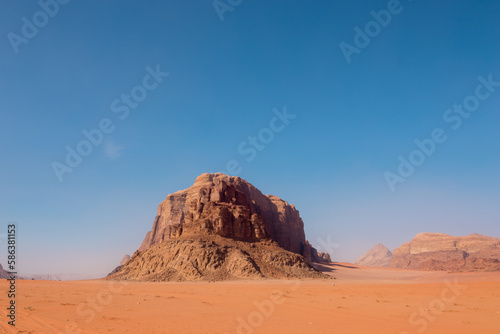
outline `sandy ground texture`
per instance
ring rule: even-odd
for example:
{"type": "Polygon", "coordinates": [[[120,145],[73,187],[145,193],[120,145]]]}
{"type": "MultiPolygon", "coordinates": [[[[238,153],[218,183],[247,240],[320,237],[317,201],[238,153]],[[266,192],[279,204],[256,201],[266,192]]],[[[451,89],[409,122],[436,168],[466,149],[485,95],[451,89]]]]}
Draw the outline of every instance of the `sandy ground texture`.
{"type": "Polygon", "coordinates": [[[200,334],[267,333],[271,334],[314,333],[398,334],[409,333],[472,333],[477,334],[500,333],[500,272],[488,273],[461,273],[425,272],[406,270],[364,268],[345,263],[320,266],[322,270],[334,276],[336,280],[281,280],[170,283],[112,282],[101,280],[75,281],[17,281],[16,328],[7,325],[7,280],[1,281],[0,333],[91,333],[200,334]]]}

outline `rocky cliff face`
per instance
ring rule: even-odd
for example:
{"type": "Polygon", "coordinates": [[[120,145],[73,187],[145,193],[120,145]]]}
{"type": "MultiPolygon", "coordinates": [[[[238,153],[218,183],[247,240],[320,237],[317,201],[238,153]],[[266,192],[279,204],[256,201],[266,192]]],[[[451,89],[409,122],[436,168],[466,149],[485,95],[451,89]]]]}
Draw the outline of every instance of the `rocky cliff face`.
{"type": "Polygon", "coordinates": [[[327,254],[320,254],[305,240],[304,225],[297,209],[285,201],[273,195],[264,195],[256,188],[246,181],[238,177],[231,177],[220,173],[212,174],[205,173],[199,176],[190,188],[171,194],[159,205],[157,214],[151,231],[146,236],[138,251],[143,251],[158,243],[183,235],[190,235],[202,232],[238,240],[257,241],[269,238],[275,241],[286,250],[303,255],[309,260],[318,262],[330,260],[327,254]]]}
{"type": "Polygon", "coordinates": [[[394,250],[390,267],[427,270],[463,271],[490,270],[500,270],[500,238],[496,238],[477,234],[473,234],[462,237],[458,237],[440,233],[420,233],[411,241],[394,250]]]}
{"type": "Polygon", "coordinates": [[[374,267],[390,267],[391,261],[393,256],[391,251],[386,247],[380,243],[379,243],[353,263],[360,266],[374,267]]]}
{"type": "Polygon", "coordinates": [[[203,279],[216,280],[236,278],[289,277],[325,277],[310,265],[309,261],[325,262],[330,260],[329,255],[317,252],[305,239],[303,221],[295,207],[275,196],[262,194],[258,189],[243,179],[218,173],[200,175],[190,188],[171,194],[160,204],[152,229],[146,236],[140,247],[128,261],[114,270],[107,278],[142,280],[196,280],[203,279]]]}

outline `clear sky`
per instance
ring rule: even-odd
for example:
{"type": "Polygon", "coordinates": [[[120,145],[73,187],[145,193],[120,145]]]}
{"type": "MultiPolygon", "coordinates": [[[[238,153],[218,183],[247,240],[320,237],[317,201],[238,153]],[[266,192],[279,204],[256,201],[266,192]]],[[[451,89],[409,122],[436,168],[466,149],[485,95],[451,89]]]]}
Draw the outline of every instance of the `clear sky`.
{"type": "Polygon", "coordinates": [[[440,232],[456,235],[478,233],[500,237],[500,151],[500,19],[500,1],[432,1],[428,0],[376,1],[254,1],[220,0],[216,9],[211,1],[70,1],[64,4],[43,0],[45,10],[35,1],[4,1],[0,17],[0,169],[0,247],[5,255],[7,223],[18,223],[18,269],[23,273],[78,273],[86,275],[105,275],[117,265],[125,253],[133,253],[151,228],[158,204],[170,193],[189,187],[199,173],[231,170],[266,193],[277,195],[299,208],[309,241],[320,249],[329,243],[334,261],[353,261],[380,241],[392,250],[419,232],[440,232]],[[67,163],[68,148],[88,154],[79,160],[73,155],[67,163]],[[85,141],[84,129],[93,135],[94,144],[85,141]],[[415,140],[428,145],[419,150],[415,140]]]}

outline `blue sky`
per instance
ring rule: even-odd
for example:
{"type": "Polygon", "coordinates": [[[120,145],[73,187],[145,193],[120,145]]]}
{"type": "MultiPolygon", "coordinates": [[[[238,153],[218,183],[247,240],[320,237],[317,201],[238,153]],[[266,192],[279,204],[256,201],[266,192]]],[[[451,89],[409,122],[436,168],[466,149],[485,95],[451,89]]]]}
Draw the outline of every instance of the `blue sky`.
{"type": "MultiPolygon", "coordinates": [[[[113,269],[124,254],[134,252],[152,225],[158,204],[170,193],[189,187],[200,173],[226,171],[228,161],[237,161],[241,168],[239,175],[266,193],[274,194],[294,204],[300,210],[310,242],[319,246],[329,240],[338,245],[331,250],[334,260],[353,261],[379,241],[393,249],[420,232],[441,232],[459,236],[475,232],[500,237],[499,155],[500,87],[480,88],[482,95],[489,93],[477,106],[455,131],[443,118],[446,110],[474,95],[480,78],[500,82],[499,3],[495,1],[354,1],[244,1],[219,16],[211,1],[81,1],[71,0],[45,21],[38,2],[6,1],[0,15],[0,110],[0,155],[2,160],[0,178],[0,222],[6,227],[11,221],[18,224],[19,270],[26,274],[68,272],[102,276],[113,269]],[[113,127],[71,173],[63,173],[61,183],[51,167],[55,160],[64,165],[67,145],[73,149],[85,138],[81,131],[95,129],[107,118],[113,127]],[[399,155],[406,160],[417,147],[414,141],[428,139],[437,127],[447,136],[415,170],[392,190],[383,173],[398,173],[399,155]],[[386,26],[373,31],[370,43],[351,55],[349,64],[339,45],[343,42],[355,47],[355,26],[365,33],[366,25],[375,20],[370,11],[379,11],[397,8],[386,26]],[[248,136],[268,135],[274,111],[295,115],[249,162],[237,147],[249,148],[248,136]],[[123,118],[111,108],[112,103],[133,92],[148,94],[123,118]],[[168,73],[152,91],[141,88],[148,69],[168,73]],[[40,25],[37,33],[22,42],[24,18],[32,24],[35,18],[40,25]]],[[[5,247],[5,235],[0,234],[1,247],[5,247]]]]}

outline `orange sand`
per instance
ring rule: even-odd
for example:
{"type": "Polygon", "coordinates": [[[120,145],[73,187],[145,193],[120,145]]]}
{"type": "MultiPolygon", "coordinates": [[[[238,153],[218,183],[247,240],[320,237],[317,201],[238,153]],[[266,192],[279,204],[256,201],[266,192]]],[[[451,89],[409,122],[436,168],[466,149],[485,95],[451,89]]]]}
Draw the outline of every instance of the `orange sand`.
{"type": "MultiPolygon", "coordinates": [[[[197,334],[268,333],[272,334],[313,333],[399,334],[406,333],[472,333],[477,334],[500,333],[500,273],[465,273],[453,274],[404,270],[363,268],[347,264],[334,264],[321,267],[329,274],[335,276],[336,280],[293,280],[238,281],[209,283],[143,283],[129,282],[124,285],[101,280],[57,282],[53,281],[17,281],[17,315],[15,331],[8,325],[6,314],[7,301],[6,294],[2,293],[0,313],[0,333],[147,333],[197,334]]],[[[7,280],[1,280],[0,290],[7,291],[7,280]]]]}

